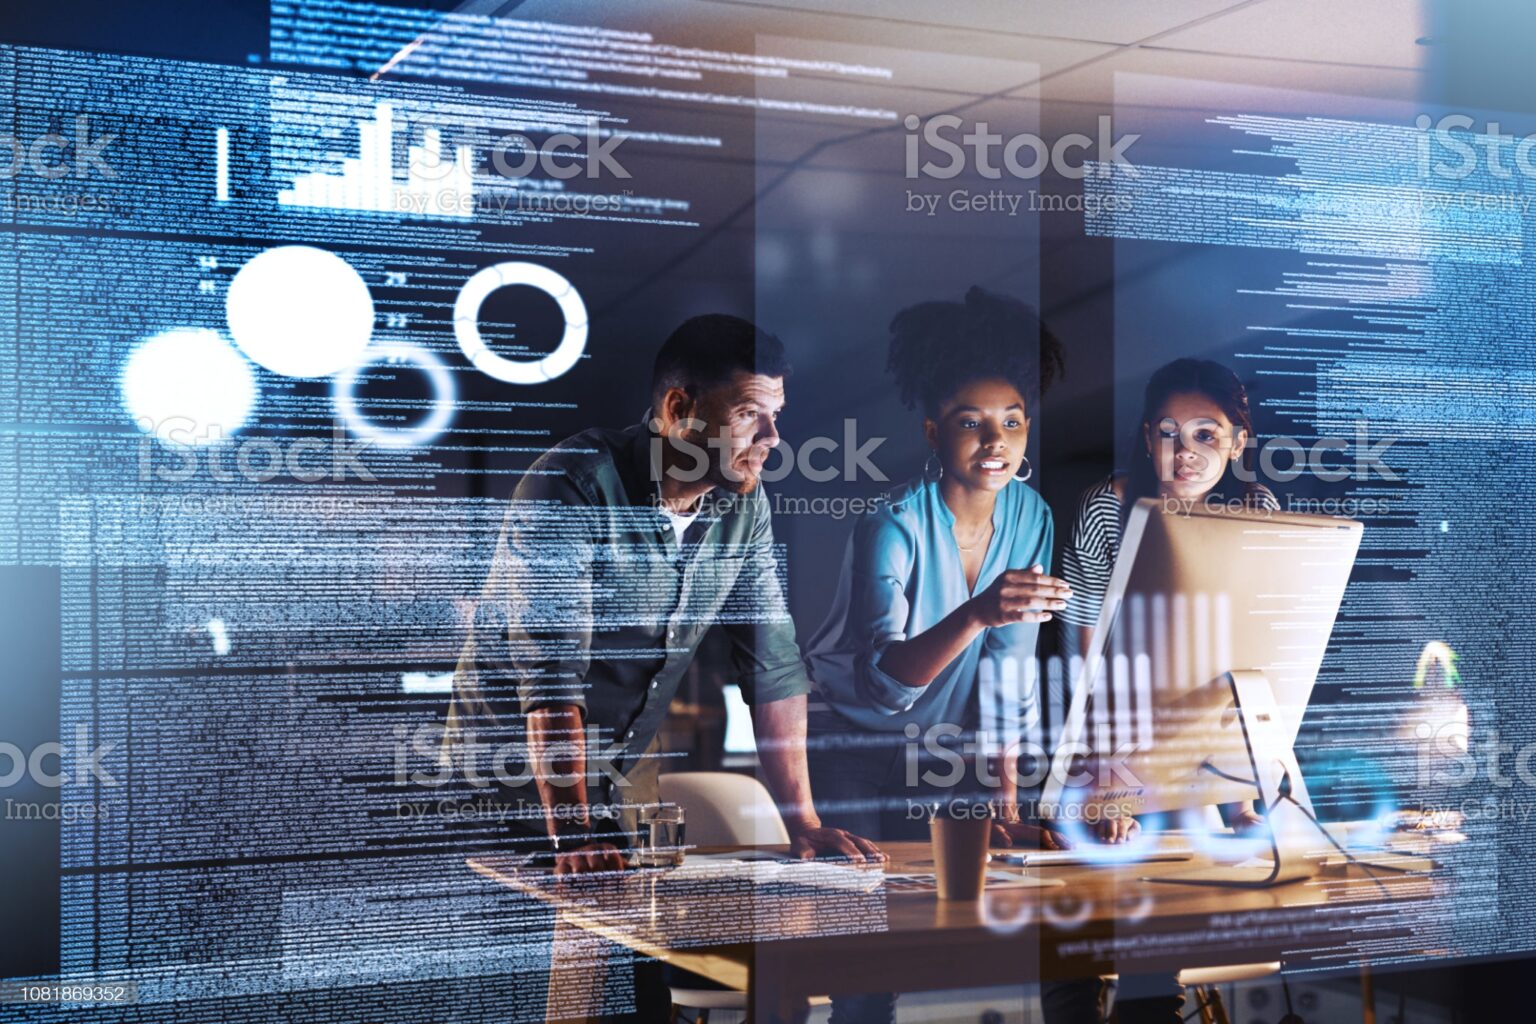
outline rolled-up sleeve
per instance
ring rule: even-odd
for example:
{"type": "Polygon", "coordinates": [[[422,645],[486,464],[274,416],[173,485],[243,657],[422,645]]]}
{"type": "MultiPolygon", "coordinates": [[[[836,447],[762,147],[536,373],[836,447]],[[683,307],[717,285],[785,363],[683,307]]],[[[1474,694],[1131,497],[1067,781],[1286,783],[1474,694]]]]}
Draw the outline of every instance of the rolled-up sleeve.
{"type": "Polygon", "coordinates": [[[748,621],[727,622],[722,627],[731,642],[733,662],[745,702],[751,705],[769,703],[809,693],[812,686],[802,660],[784,589],[782,556],[774,541],[768,503],[759,492],[754,503],[754,519],[745,544],[743,567],[734,584],[731,605],[753,609],[748,621]]]}
{"type": "Polygon", "coordinates": [[[891,715],[910,709],[927,688],[906,685],[879,668],[880,659],[888,645],[907,640],[911,609],[907,591],[915,559],[916,540],[894,520],[881,515],[860,522],[852,540],[849,623],[853,636],[860,638],[860,649],[852,665],[857,692],[871,709],[891,715]]]}

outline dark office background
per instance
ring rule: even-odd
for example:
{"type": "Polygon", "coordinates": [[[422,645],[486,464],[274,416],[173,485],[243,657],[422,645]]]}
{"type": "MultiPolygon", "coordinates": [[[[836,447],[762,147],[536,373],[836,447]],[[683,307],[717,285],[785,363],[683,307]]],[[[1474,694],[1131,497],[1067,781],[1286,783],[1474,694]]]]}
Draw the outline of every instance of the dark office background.
{"type": "MultiPolygon", "coordinates": [[[[595,333],[625,341],[557,384],[554,397],[580,398],[583,409],[612,410],[609,427],[635,421],[646,403],[636,383],[647,377],[650,355],[672,326],[691,314],[719,310],[755,317],[784,336],[797,367],[784,434],[840,436],[844,417],[859,419],[861,435],[890,434],[878,460],[895,481],[917,471],[924,455],[916,416],[898,408],[884,379],[871,372],[883,363],[885,322],[909,300],[958,297],[972,283],[1037,301],[1045,321],[1065,346],[1067,375],[1046,398],[1037,418],[1040,488],[1055,509],[1058,524],[1068,524],[1078,493],[1112,466],[1125,431],[1116,429],[1116,408],[1135,396],[1152,358],[1129,367],[1117,362],[1114,287],[1136,287],[1135,275],[1116,272],[1114,243],[1086,235],[1080,215],[1058,214],[1041,218],[1039,246],[1019,245],[1012,255],[1001,238],[957,261],[920,248],[884,268],[898,284],[875,300],[839,303],[791,278],[765,297],[755,255],[765,212],[775,209],[772,196],[752,209],[763,179],[751,162],[701,161],[678,170],[717,191],[710,208],[736,212],[714,224],[704,245],[680,244],[676,251],[624,255],[665,273],[636,289],[633,262],[613,267],[586,285],[595,333]],[[862,367],[858,385],[849,385],[849,367],[862,367]]],[[[266,61],[267,5],[260,2],[51,2],[11,0],[0,11],[0,40],[31,45],[242,64],[266,61]]],[[[1427,46],[1432,52],[1426,102],[1495,110],[1536,111],[1536,68],[1526,51],[1536,32],[1536,10],[1493,0],[1457,0],[1437,5],[1427,46]]],[[[0,646],[7,654],[8,678],[0,693],[0,720],[31,743],[49,736],[45,711],[57,706],[57,622],[42,611],[57,606],[57,581],[39,570],[4,572],[0,646]]],[[[57,823],[18,832],[12,823],[0,856],[0,934],[7,938],[6,975],[45,972],[55,963],[58,939],[57,874],[57,823]]],[[[1452,969],[1416,984],[1459,995],[1466,1021],[1510,1016],[1530,962],[1514,959],[1452,969]]],[[[1200,292],[1192,290],[1181,313],[1171,305],[1166,350],[1220,355],[1241,327],[1202,316],[1200,292]]],[[[779,528],[808,565],[831,566],[851,523],[820,521],[779,528]]],[[[1073,131],[1091,132],[1101,107],[1052,100],[1047,86],[1039,111],[1041,134],[1049,138],[1073,131]]],[[[791,566],[793,596],[802,621],[817,622],[829,581],[791,566]]],[[[594,4],[532,1],[497,5],[496,11],[556,19],[579,8],[590,19],[594,4]]],[[[725,11],[705,29],[722,43],[752,48],[740,11],[725,11]]],[[[878,488],[860,483],[809,490],[803,482],[786,484],[786,493],[848,496],[878,488]]],[[[926,46],[964,58],[964,37],[918,31],[926,46]]],[[[850,258],[880,230],[849,226],[842,251],[850,258]]],[[[859,187],[899,189],[899,164],[888,165],[859,187]]],[[[495,497],[506,477],[464,478],[467,490],[495,497]]],[[[1080,183],[1048,175],[1038,186],[1049,194],[1077,195],[1080,183]]],[[[562,425],[569,432],[593,424],[575,413],[562,425]]],[[[413,5],[456,9],[459,4],[416,0],[413,5]]],[[[643,4],[632,4],[624,16],[643,19],[643,4]]],[[[883,17],[882,5],[869,3],[869,17],[883,17]]],[[[946,12],[936,7],[926,17],[942,23],[946,12]]]]}

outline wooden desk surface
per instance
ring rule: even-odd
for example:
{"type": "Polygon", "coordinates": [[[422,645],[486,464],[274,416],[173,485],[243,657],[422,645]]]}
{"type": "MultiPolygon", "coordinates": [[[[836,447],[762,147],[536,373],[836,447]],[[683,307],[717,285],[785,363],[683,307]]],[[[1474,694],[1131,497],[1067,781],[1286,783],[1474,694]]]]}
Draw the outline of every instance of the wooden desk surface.
{"type": "Polygon", "coordinates": [[[1373,928],[1360,942],[1378,942],[1390,934],[1421,944],[1420,956],[1440,953],[1420,932],[1446,894],[1442,877],[1377,872],[1380,886],[1357,868],[1268,889],[1235,889],[1150,882],[1146,878],[1212,863],[1202,855],[1182,862],[1032,868],[1027,874],[1066,883],[1056,888],[991,887],[979,902],[940,901],[934,892],[899,892],[880,878],[884,873],[932,871],[931,852],[927,843],[883,843],[890,860],[883,870],[817,863],[809,871],[834,874],[810,879],[793,867],[766,883],[768,868],[726,869],[691,862],[677,870],[633,870],[616,875],[555,877],[547,871],[520,870],[512,857],[486,856],[469,859],[473,870],[555,906],[570,922],[612,941],[746,990],[751,970],[768,968],[806,994],[892,989],[917,990],[1091,976],[1112,971],[1173,969],[1287,959],[1345,966],[1358,955],[1351,935],[1368,918],[1373,928]],[[841,872],[844,884],[819,884],[841,872]]]}

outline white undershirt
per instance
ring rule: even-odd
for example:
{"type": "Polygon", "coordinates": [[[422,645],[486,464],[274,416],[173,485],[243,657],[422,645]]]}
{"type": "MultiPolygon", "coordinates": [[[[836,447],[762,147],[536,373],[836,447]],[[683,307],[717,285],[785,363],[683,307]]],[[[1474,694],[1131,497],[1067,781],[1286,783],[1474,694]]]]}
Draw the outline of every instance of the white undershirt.
{"type": "Polygon", "coordinates": [[[685,515],[676,513],[664,505],[659,506],[662,513],[671,524],[679,543],[682,543],[684,533],[697,518],[699,514],[698,510],[685,515]]]}

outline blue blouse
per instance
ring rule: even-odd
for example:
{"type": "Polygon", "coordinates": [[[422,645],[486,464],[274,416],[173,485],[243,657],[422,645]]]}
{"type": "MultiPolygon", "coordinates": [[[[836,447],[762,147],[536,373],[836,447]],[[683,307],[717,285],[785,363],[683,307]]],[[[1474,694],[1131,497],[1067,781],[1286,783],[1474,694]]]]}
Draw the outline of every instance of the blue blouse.
{"type": "Polygon", "coordinates": [[[829,616],[807,645],[807,661],[818,693],[844,719],[864,729],[885,732],[950,723],[967,729],[1001,720],[1008,728],[1029,727],[1039,718],[1035,657],[1038,624],[1020,623],[984,630],[926,687],[910,687],[883,672],[878,665],[886,646],[927,631],[973,595],[981,593],[1005,570],[1041,565],[1049,573],[1054,529],[1048,506],[1035,490],[1015,479],[998,493],[993,516],[994,531],[973,591],[967,587],[960,553],[952,532],[955,518],[942,498],[937,481],[919,478],[894,491],[889,503],[859,520],[852,535],[829,616]]]}

